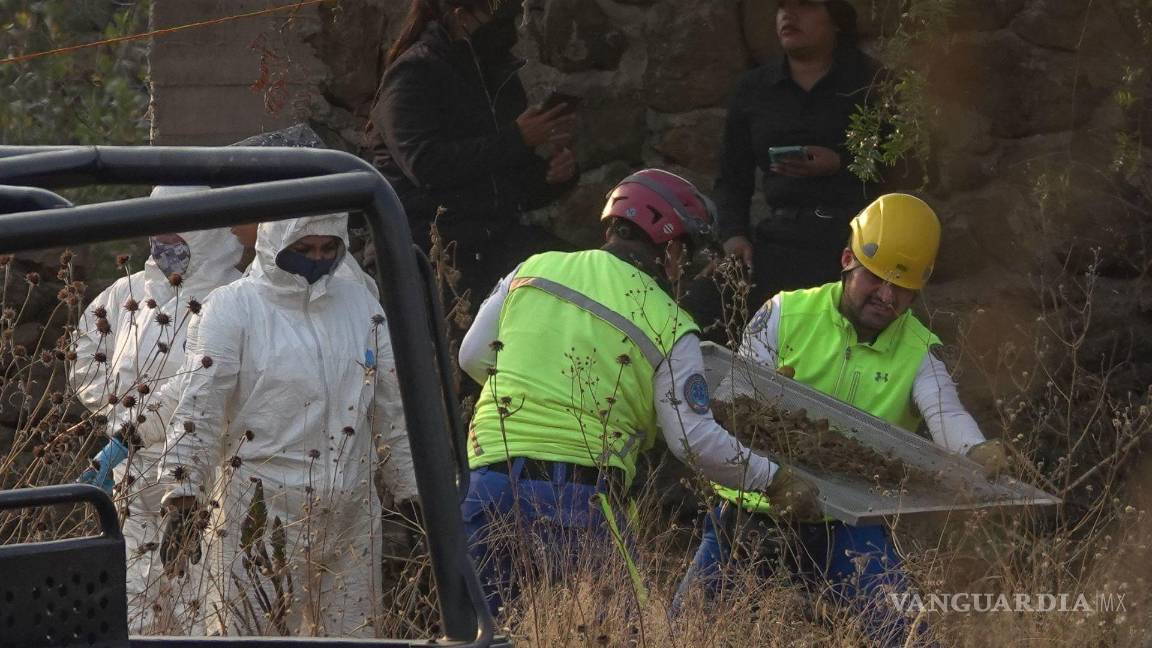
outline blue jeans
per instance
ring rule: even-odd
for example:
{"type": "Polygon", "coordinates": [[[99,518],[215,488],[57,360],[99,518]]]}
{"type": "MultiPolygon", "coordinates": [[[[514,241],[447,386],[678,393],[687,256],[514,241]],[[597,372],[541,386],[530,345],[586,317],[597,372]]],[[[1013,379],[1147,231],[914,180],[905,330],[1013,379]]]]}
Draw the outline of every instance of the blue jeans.
{"type": "Polygon", "coordinates": [[[677,613],[692,588],[702,587],[705,598],[710,599],[733,586],[732,574],[745,574],[752,568],[765,578],[778,568],[787,568],[794,580],[827,597],[837,606],[851,606],[860,617],[863,629],[876,645],[901,645],[909,633],[910,621],[891,604],[887,595],[907,592],[908,579],[899,556],[892,545],[885,525],[850,526],[838,521],[780,527],[768,515],[736,513],[734,506],[725,504],[707,515],[702,541],[674,599],[673,614],[677,613]],[[736,528],[755,530],[757,538],[772,534],[758,551],[743,548],[734,555],[731,537],[747,537],[736,528]]]}
{"type": "Polygon", "coordinates": [[[461,506],[465,534],[468,538],[470,555],[475,565],[492,614],[497,617],[500,608],[513,602],[520,595],[521,581],[524,577],[561,579],[578,568],[580,559],[595,556],[609,560],[623,549],[631,561],[631,547],[613,538],[612,528],[623,531],[627,523],[618,507],[612,513],[614,526],[610,524],[601,507],[598,495],[608,493],[607,484],[602,481],[597,485],[574,483],[569,480],[570,464],[552,463],[552,480],[546,481],[520,477],[525,459],[515,458],[508,475],[484,466],[472,471],[468,494],[461,506]]]}

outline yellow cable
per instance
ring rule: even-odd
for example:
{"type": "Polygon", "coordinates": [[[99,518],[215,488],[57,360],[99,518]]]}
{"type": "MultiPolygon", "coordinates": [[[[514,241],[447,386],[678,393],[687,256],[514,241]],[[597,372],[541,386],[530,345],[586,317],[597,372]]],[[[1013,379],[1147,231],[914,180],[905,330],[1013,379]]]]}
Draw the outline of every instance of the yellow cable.
{"type": "Polygon", "coordinates": [[[217,25],[236,20],[264,15],[332,1],[334,0],[301,0],[291,4],[274,7],[226,17],[208,20],[137,34],[118,37],[45,51],[27,54],[0,59],[0,64],[18,63],[49,56],[69,53],[80,50],[99,46],[149,38],[201,27],[217,25]]]}

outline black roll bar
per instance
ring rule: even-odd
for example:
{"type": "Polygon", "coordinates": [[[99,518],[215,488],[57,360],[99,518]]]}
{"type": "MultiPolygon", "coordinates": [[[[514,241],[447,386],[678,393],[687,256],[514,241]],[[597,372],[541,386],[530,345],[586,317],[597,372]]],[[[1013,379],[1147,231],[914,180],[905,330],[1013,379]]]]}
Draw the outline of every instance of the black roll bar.
{"type": "Polygon", "coordinates": [[[104,184],[236,185],[275,180],[300,178],[354,171],[377,172],[370,164],[350,154],[325,149],[255,147],[135,147],[0,146],[0,183],[53,188],[84,186],[96,182],[104,184]]]}
{"type": "Polygon", "coordinates": [[[33,187],[28,187],[4,185],[0,185],[0,214],[64,207],[71,207],[72,203],[60,196],[50,191],[33,187]]]}
{"type": "Polygon", "coordinates": [[[117,541],[123,538],[117,513],[114,504],[107,494],[99,488],[88,484],[63,484],[43,487],[0,491],[0,510],[27,508],[39,508],[51,505],[85,503],[92,505],[96,510],[103,536],[117,541]]]}
{"type": "Polygon", "coordinates": [[[391,338],[417,481],[422,502],[445,639],[475,645],[488,645],[494,637],[494,623],[480,595],[479,581],[469,563],[458,505],[459,492],[450,430],[460,429],[454,402],[444,397],[435,359],[447,353],[433,336],[429,310],[407,220],[394,190],[371,165],[349,154],[328,150],[293,148],[75,147],[0,147],[0,183],[55,188],[100,184],[206,185],[227,187],[185,194],[0,215],[0,252],[8,252],[282,219],[342,211],[362,210],[374,236],[378,255],[377,274],[391,338]]]}

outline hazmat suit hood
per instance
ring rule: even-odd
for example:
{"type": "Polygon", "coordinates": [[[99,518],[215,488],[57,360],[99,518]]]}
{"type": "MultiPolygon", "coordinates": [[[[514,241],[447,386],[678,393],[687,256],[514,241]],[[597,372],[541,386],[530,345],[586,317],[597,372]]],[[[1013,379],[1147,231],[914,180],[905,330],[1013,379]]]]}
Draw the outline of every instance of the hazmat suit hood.
{"type": "Polygon", "coordinates": [[[312,301],[326,294],[331,277],[345,264],[349,242],[346,212],[325,215],[261,223],[258,230],[256,246],[256,257],[250,270],[251,277],[278,297],[297,299],[306,295],[312,301]],[[310,285],[304,277],[288,272],[277,265],[276,258],[282,251],[303,237],[314,236],[335,236],[341,240],[342,246],[332,272],[310,285]]]}
{"type": "MultiPolygon", "coordinates": [[[[322,138],[307,123],[299,123],[283,129],[257,134],[230,145],[234,147],[264,147],[328,149],[322,138]]],[[[343,257],[336,265],[330,276],[352,279],[363,283],[378,301],[379,289],[374,279],[366,273],[348,251],[347,214],[334,214],[331,216],[344,216],[345,223],[340,235],[345,242],[343,257]]],[[[319,285],[328,282],[327,276],[312,287],[311,297],[319,297],[327,292],[327,287],[319,285]]],[[[275,268],[282,272],[275,263],[276,256],[280,251],[276,250],[264,264],[264,268],[275,268]]],[[[291,238],[291,233],[284,246],[289,245],[305,233],[291,238]]],[[[263,272],[254,264],[249,273],[255,275],[263,272]]],[[[303,282],[296,287],[303,288],[308,282],[303,282]]],[[[291,294],[292,290],[285,290],[282,294],[291,294]]],[[[274,271],[268,276],[275,277],[274,271]]],[[[262,225],[260,231],[265,231],[262,225]]]]}
{"type": "MultiPolygon", "coordinates": [[[[228,227],[212,229],[178,233],[178,235],[189,246],[190,256],[188,267],[182,274],[182,282],[178,292],[191,298],[203,300],[212,289],[231,282],[241,275],[235,266],[240,262],[244,247],[228,227]]],[[[145,280],[152,295],[175,293],[172,289],[164,289],[170,280],[160,269],[155,259],[150,255],[144,265],[145,280]]],[[[211,189],[203,186],[157,186],[151,193],[151,197],[165,197],[186,194],[211,189]]]]}
{"type": "MultiPolygon", "coordinates": [[[[70,380],[80,400],[93,411],[104,411],[112,420],[131,420],[136,413],[108,406],[108,395],[122,393],[138,381],[147,382],[154,392],[159,392],[162,382],[159,377],[171,375],[182,363],[185,334],[193,319],[189,304],[193,301],[204,303],[211,292],[240,278],[242,274],[235,267],[242,257],[243,246],[228,227],[177,234],[189,247],[189,261],[179,286],[174,286],[150,254],[142,270],[120,279],[90,302],[81,313],[74,345],[79,360],[70,369],[70,380]],[[104,308],[111,331],[107,337],[97,332],[94,310],[99,307],[104,308]],[[97,351],[106,356],[108,363],[93,362],[92,357],[97,351]],[[135,311],[125,307],[128,301],[136,302],[135,311]],[[161,342],[168,350],[157,356],[161,342]],[[161,313],[167,323],[160,324],[161,313]]],[[[157,186],[152,193],[153,197],[172,196],[210,189],[196,186],[157,186]]],[[[143,434],[146,443],[162,441],[162,428],[156,438],[143,434]]]]}

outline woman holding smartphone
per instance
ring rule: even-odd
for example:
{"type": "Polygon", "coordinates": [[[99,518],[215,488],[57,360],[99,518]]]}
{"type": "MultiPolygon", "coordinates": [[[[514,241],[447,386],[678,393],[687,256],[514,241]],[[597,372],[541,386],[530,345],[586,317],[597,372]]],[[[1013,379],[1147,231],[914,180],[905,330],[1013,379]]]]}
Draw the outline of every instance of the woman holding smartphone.
{"type": "Polygon", "coordinates": [[[776,15],[777,31],[784,57],[743,74],[730,102],[715,196],[719,211],[718,231],[727,254],[739,257],[751,269],[755,285],[747,306],[751,313],[769,296],[781,291],[825,283],[838,277],[839,255],[849,234],[848,223],[871,198],[876,188],[856,178],[847,168],[850,160],[845,144],[851,115],[865,101],[881,67],[856,47],[856,12],[846,0],[778,0],[776,15]],[[762,174],[764,195],[769,207],[768,218],[754,229],[749,222],[757,170],[762,174]]]}
{"type": "Polygon", "coordinates": [[[477,305],[499,279],[529,255],[566,246],[543,229],[520,224],[519,214],[548,204],[577,181],[576,161],[570,147],[576,127],[572,107],[563,102],[549,107],[530,107],[518,73],[523,64],[511,51],[517,40],[517,22],[522,13],[521,0],[413,0],[399,37],[388,53],[388,64],[371,115],[374,164],[396,189],[404,205],[416,240],[426,251],[430,248],[430,226],[435,220],[444,244],[455,241],[455,262],[463,277],[458,290],[472,289],[472,303],[477,305]]]}

